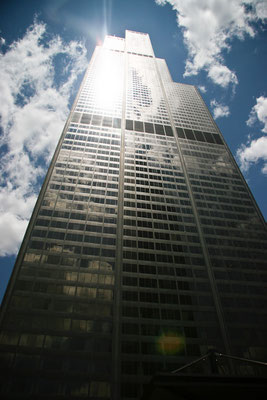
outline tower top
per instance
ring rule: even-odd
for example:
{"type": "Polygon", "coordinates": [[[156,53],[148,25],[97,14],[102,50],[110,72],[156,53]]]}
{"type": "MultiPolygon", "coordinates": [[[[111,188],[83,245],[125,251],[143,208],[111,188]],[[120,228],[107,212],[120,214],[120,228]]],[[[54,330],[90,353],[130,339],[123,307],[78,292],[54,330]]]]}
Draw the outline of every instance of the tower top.
{"type": "Polygon", "coordinates": [[[108,49],[120,51],[124,51],[137,54],[145,55],[153,57],[154,55],[152,46],[150,40],[149,34],[145,33],[137,32],[129,30],[125,30],[125,40],[124,38],[108,35],[105,37],[103,47],[108,49]]]}

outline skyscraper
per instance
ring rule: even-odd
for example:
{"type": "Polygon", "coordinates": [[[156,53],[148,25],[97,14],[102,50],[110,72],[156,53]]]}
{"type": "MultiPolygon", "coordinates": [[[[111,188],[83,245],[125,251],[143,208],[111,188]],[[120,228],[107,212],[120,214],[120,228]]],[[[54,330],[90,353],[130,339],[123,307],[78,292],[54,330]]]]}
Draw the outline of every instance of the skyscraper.
{"type": "Polygon", "coordinates": [[[155,58],[148,34],[126,31],[126,39],[107,36],[103,45],[96,48],[60,139],[31,219],[3,302],[0,345],[1,352],[2,398],[48,398],[135,399],[141,396],[143,386],[156,371],[170,371],[206,353],[212,346],[225,353],[258,360],[267,358],[266,343],[266,268],[267,239],[265,222],[219,130],[195,87],[172,82],[165,60],[155,58]]]}

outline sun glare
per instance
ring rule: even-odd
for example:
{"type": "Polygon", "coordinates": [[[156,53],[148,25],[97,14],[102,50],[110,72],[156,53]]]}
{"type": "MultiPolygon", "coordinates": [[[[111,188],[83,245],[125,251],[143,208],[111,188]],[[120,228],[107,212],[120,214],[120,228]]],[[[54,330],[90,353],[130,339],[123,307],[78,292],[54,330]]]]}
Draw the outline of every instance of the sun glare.
{"type": "Polygon", "coordinates": [[[115,103],[119,100],[122,88],[122,77],[120,73],[120,69],[116,65],[113,59],[111,63],[112,54],[110,54],[105,54],[105,62],[100,63],[95,84],[96,103],[103,108],[108,109],[113,108],[115,103]]]}
{"type": "Polygon", "coordinates": [[[185,338],[177,332],[170,331],[162,334],[157,340],[156,344],[158,352],[162,354],[169,355],[173,355],[179,353],[184,350],[185,344],[185,338]]]}

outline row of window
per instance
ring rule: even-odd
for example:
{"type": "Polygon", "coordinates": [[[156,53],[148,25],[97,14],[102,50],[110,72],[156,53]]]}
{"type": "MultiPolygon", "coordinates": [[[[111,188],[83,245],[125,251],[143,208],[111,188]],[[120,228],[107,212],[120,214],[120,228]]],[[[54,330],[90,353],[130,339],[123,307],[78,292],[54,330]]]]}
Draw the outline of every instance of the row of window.
{"type": "MultiPolygon", "coordinates": [[[[222,238],[210,237],[206,237],[205,240],[207,244],[207,245],[222,246],[231,246],[236,248],[237,247],[243,247],[247,249],[266,249],[266,244],[258,242],[253,242],[245,240],[241,241],[242,240],[230,239],[222,238]]],[[[229,233],[228,231],[228,235],[229,237],[229,233]]]]}
{"type": "MultiPolygon", "coordinates": [[[[2,390],[2,394],[6,397],[6,394],[16,396],[22,396],[20,395],[31,396],[33,393],[36,397],[43,396],[52,396],[56,395],[65,397],[76,398],[80,396],[84,397],[85,396],[102,399],[110,399],[111,387],[109,381],[103,381],[95,381],[88,382],[88,379],[84,380],[84,376],[78,380],[72,381],[72,376],[66,381],[66,377],[49,379],[47,376],[38,378],[34,377],[21,378],[16,376],[7,380],[2,390]]],[[[24,369],[28,367],[32,370],[36,368],[34,363],[36,356],[18,355],[16,359],[19,364],[24,364],[21,368],[24,369]]],[[[46,362],[43,369],[49,369],[47,366],[48,362],[46,362]]],[[[60,365],[59,359],[54,365],[60,365]]],[[[50,369],[55,369],[51,367],[52,362],[50,359],[50,369]]],[[[96,379],[99,378],[99,371],[96,375],[96,379]]],[[[73,365],[79,364],[76,360],[73,365]]],[[[16,363],[15,367],[20,368],[16,363]]],[[[73,366],[72,370],[77,370],[73,366]]],[[[104,365],[103,361],[100,365],[104,365]]],[[[108,376],[105,377],[108,380],[108,376]]]]}
{"type": "MultiPolygon", "coordinates": [[[[242,208],[242,212],[244,212],[244,214],[240,214],[233,211],[232,213],[226,212],[207,210],[209,209],[199,209],[198,212],[201,217],[205,216],[207,217],[218,218],[235,220],[244,221],[251,221],[252,218],[250,214],[249,214],[244,210],[242,208]]],[[[213,223],[210,220],[209,225],[213,223]]]]}
{"type": "Polygon", "coordinates": [[[241,190],[240,186],[238,187],[233,186],[229,185],[227,191],[221,190],[214,190],[199,187],[195,186],[193,187],[193,191],[196,192],[204,193],[204,197],[207,194],[212,194],[212,195],[216,194],[217,196],[226,196],[226,200],[225,197],[220,198],[219,201],[222,201],[230,203],[251,205],[251,200],[248,193],[244,190],[241,190]],[[241,201],[242,199],[247,202],[246,203],[241,201]]]}
{"type": "MultiPolygon", "coordinates": [[[[174,293],[159,293],[159,302],[162,306],[163,304],[187,306],[194,306],[194,308],[201,306],[206,307],[214,307],[213,298],[209,295],[203,295],[189,294],[191,295],[183,294],[174,293]]],[[[160,319],[160,310],[158,306],[157,302],[152,302],[149,306],[143,307],[145,306],[138,307],[138,303],[128,303],[124,299],[122,310],[122,317],[137,318],[160,319]]],[[[205,321],[209,320],[214,322],[216,319],[215,315],[215,311],[211,311],[208,308],[202,311],[201,313],[199,309],[194,315],[194,318],[199,321],[205,321]]]]}
{"type": "Polygon", "coordinates": [[[124,218],[124,225],[126,226],[150,228],[158,229],[162,229],[170,231],[185,232],[197,233],[197,229],[196,226],[191,225],[187,225],[187,224],[191,224],[193,221],[187,217],[181,218],[183,217],[174,216],[176,221],[183,222],[183,224],[168,223],[164,223],[160,222],[157,220],[152,221],[146,220],[140,220],[124,218]]]}
{"type": "MultiPolygon", "coordinates": [[[[89,130],[89,135],[83,134],[85,135],[77,135],[69,133],[66,134],[63,143],[74,144],[83,146],[85,145],[90,147],[90,143],[96,143],[110,145],[118,145],[120,144],[120,140],[113,139],[109,138],[104,138],[100,135],[95,135],[97,136],[90,135],[91,132],[89,130]],[[84,142],[89,142],[85,144],[84,142]]],[[[87,132],[82,132],[85,133],[87,132]]]]}
{"type": "Polygon", "coordinates": [[[209,245],[208,250],[210,255],[213,256],[220,257],[220,256],[244,259],[249,259],[253,260],[255,259],[259,261],[262,260],[262,261],[266,260],[266,252],[262,252],[256,251],[252,248],[251,250],[247,249],[238,250],[234,248],[230,249],[228,248],[224,248],[210,247],[209,245]]]}
{"type": "MultiPolygon", "coordinates": [[[[169,276],[175,276],[175,275],[181,279],[181,277],[187,277],[192,278],[193,276],[196,278],[207,278],[207,273],[204,269],[200,269],[195,267],[192,269],[189,267],[184,268],[173,266],[161,266],[132,263],[123,263],[123,272],[127,272],[151,275],[157,276],[157,274],[160,276],[164,275],[169,276]]],[[[200,266],[202,261],[203,264],[203,259],[199,261],[200,266]]]]}
{"type": "Polygon", "coordinates": [[[194,195],[195,199],[200,200],[218,202],[218,204],[235,204],[247,206],[251,206],[252,202],[251,204],[250,198],[243,195],[243,201],[242,198],[238,198],[234,197],[234,198],[228,195],[227,197],[221,197],[223,196],[218,197],[214,195],[203,194],[195,193],[194,195]]]}
{"type": "MultiPolygon", "coordinates": [[[[181,241],[193,243],[200,243],[199,237],[198,236],[186,235],[182,235],[174,233],[158,231],[153,232],[152,230],[144,230],[128,229],[124,229],[123,233],[124,233],[125,236],[130,236],[134,237],[138,236],[138,238],[147,238],[151,239],[154,238],[160,240],[175,241],[173,242],[181,241]]],[[[167,224],[167,228],[168,230],[168,226],[167,224]]]]}
{"type": "MultiPolygon", "coordinates": [[[[131,209],[124,209],[124,215],[127,216],[149,219],[161,220],[165,220],[189,223],[194,223],[195,221],[193,216],[183,216],[175,214],[169,214],[153,213],[142,211],[138,211],[131,209]]],[[[137,222],[138,226],[148,227],[152,227],[152,222],[144,220],[144,221],[137,222]]],[[[186,214],[193,214],[192,210],[190,209],[183,209],[186,211],[182,211],[186,214]]]]}
{"type": "Polygon", "coordinates": [[[187,207],[178,207],[171,205],[173,206],[166,206],[162,204],[144,202],[140,202],[124,201],[124,206],[127,207],[141,209],[145,209],[154,211],[158,211],[174,213],[193,214],[192,209],[187,207]]]}
{"type": "Polygon", "coordinates": [[[153,124],[148,122],[136,121],[127,119],[126,122],[126,130],[134,131],[139,132],[144,132],[152,134],[171,136],[173,136],[173,132],[171,126],[167,125],[153,124]]]}
{"type": "MultiPolygon", "coordinates": [[[[92,351],[96,353],[107,352],[111,352],[111,342],[108,335],[99,336],[101,335],[69,336],[59,336],[29,333],[23,333],[20,335],[11,331],[1,333],[0,343],[5,344],[16,345],[28,347],[42,348],[65,351],[92,351]]],[[[88,366],[89,366],[95,362],[89,358],[87,353],[86,355],[88,366]]],[[[17,315],[13,312],[9,319],[10,321],[14,321],[17,315]]],[[[69,325],[69,319],[66,318],[66,325],[69,325]]],[[[19,320],[23,320],[23,316],[21,313],[19,320]]],[[[28,316],[28,321],[30,321],[31,316],[28,316]]],[[[24,314],[25,318],[27,318],[27,314],[24,314]]],[[[57,360],[54,356],[54,362],[57,360]]],[[[17,317],[19,317],[18,313],[17,317]]],[[[96,356],[95,360],[97,360],[96,356]]]]}
{"type": "MultiPolygon", "coordinates": [[[[186,336],[188,338],[197,338],[198,336],[197,328],[190,326],[169,326],[165,325],[143,324],[138,324],[130,322],[122,322],[122,333],[126,335],[138,335],[140,334],[144,336],[153,336],[158,337],[168,331],[172,332],[176,332],[178,336],[182,337],[186,336]]],[[[180,311],[175,309],[168,309],[162,308],[161,311],[162,319],[170,319],[176,320],[174,319],[180,320],[181,316],[180,311]],[[169,314],[172,318],[167,318],[169,314]]]]}
{"type": "MultiPolygon", "coordinates": [[[[84,245],[82,248],[82,255],[95,256],[108,257],[115,258],[115,249],[111,248],[106,248],[98,246],[98,247],[92,246],[97,243],[91,241],[92,247],[88,247],[84,245]]],[[[67,234],[60,232],[49,232],[47,236],[48,238],[60,240],[65,240],[74,242],[85,243],[90,241],[88,240],[84,240],[83,235],[75,234],[67,234]]],[[[45,246],[45,242],[41,241],[31,240],[29,246],[30,249],[38,250],[42,250],[45,246]]],[[[58,264],[60,261],[53,257],[55,256],[51,256],[47,255],[49,256],[44,256],[41,260],[42,263],[54,264],[58,264]]],[[[60,262],[65,265],[72,265],[77,263],[77,260],[75,258],[71,258],[63,257],[60,262]]],[[[34,232],[35,237],[39,238],[47,235],[42,234],[42,231],[41,231],[37,232],[34,232]]],[[[110,242],[114,243],[113,246],[114,248],[115,240],[106,240],[110,243],[110,242]]]]}
{"type": "Polygon", "coordinates": [[[249,214],[254,214],[255,216],[255,212],[254,208],[250,207],[241,206],[234,206],[227,204],[221,204],[221,202],[214,202],[212,203],[208,202],[196,201],[196,204],[198,208],[200,211],[200,215],[202,215],[203,210],[201,210],[199,209],[209,209],[222,210],[236,212],[241,212],[249,214]]]}
{"type": "Polygon", "coordinates": [[[222,174],[211,174],[208,170],[206,174],[195,174],[189,173],[189,176],[191,180],[191,182],[197,185],[199,181],[209,181],[216,182],[227,183],[235,185],[239,185],[243,186],[242,181],[240,180],[238,175],[235,175],[235,177],[232,173],[230,176],[226,176],[222,174]]]}
{"type": "Polygon", "coordinates": [[[259,260],[251,260],[253,259],[245,260],[239,260],[236,258],[230,257],[226,257],[222,258],[219,254],[219,256],[214,255],[216,256],[211,257],[211,262],[213,267],[217,269],[217,268],[225,270],[238,270],[251,271],[253,274],[255,270],[262,271],[266,271],[266,262],[259,260]]]}
{"type": "MultiPolygon", "coordinates": [[[[198,344],[191,344],[187,343],[186,345],[178,346],[179,338],[174,336],[170,341],[166,340],[166,343],[162,343],[159,345],[152,342],[141,342],[139,347],[139,342],[131,341],[125,342],[127,341],[122,341],[121,349],[122,353],[135,354],[141,353],[142,354],[149,354],[153,355],[162,354],[184,355],[186,354],[190,356],[196,356],[200,355],[200,349],[198,344]]],[[[179,342],[182,342],[181,338],[179,342]]]]}
{"type": "MultiPolygon", "coordinates": [[[[66,211],[54,210],[46,208],[41,208],[39,212],[39,216],[46,216],[56,218],[60,218],[69,219],[70,217],[70,212],[66,211]]],[[[87,219],[91,221],[95,221],[102,222],[102,221],[106,224],[115,224],[116,222],[116,217],[114,216],[98,215],[91,213],[87,214],[87,219]]],[[[101,210],[104,214],[104,212],[108,214],[113,213],[116,211],[112,208],[106,208],[102,209],[101,207],[101,210]]],[[[89,198],[81,196],[77,196],[77,200],[88,202],[89,198]]],[[[84,220],[84,217],[80,217],[80,215],[84,215],[85,214],[76,213],[72,213],[78,218],[74,218],[80,220],[84,220]]],[[[95,213],[98,209],[96,208],[95,213]]],[[[74,202],[72,206],[75,204],[74,202]]]]}
{"type": "Polygon", "coordinates": [[[87,124],[98,126],[103,125],[101,126],[107,127],[120,128],[121,126],[121,119],[119,118],[115,118],[98,115],[94,115],[86,113],[82,113],[74,112],[72,118],[72,122],[76,123],[87,124]]]}
{"type": "MultiPolygon", "coordinates": [[[[219,134],[194,130],[188,129],[179,128],[177,127],[176,129],[178,137],[184,139],[186,139],[195,141],[204,142],[215,144],[223,145],[223,142],[219,134]]],[[[184,154],[188,154],[185,152],[184,150],[184,154]]]]}
{"type": "MultiPolygon", "coordinates": [[[[97,283],[114,284],[113,273],[114,262],[111,262],[96,260],[81,259],[81,268],[79,272],[76,268],[54,268],[52,264],[51,266],[37,265],[31,266],[28,262],[33,262],[40,259],[41,255],[39,252],[31,252],[33,251],[25,253],[24,262],[20,270],[19,276],[35,277],[51,279],[55,281],[63,281],[74,282],[78,281],[88,283],[92,282],[97,283]]],[[[61,252],[62,248],[63,247],[63,252],[70,248],[70,254],[79,254],[81,250],[80,246],[61,246],[56,244],[59,249],[54,252],[61,252]]],[[[53,257],[53,249],[52,247],[50,256],[53,257]]]]}
{"type": "MultiPolygon", "coordinates": [[[[194,290],[203,291],[209,291],[210,289],[208,283],[203,281],[199,281],[195,282],[187,280],[186,281],[180,280],[171,279],[149,278],[138,278],[134,276],[123,276],[122,281],[123,286],[131,286],[141,288],[154,288],[183,291],[190,291],[194,290]]],[[[157,292],[147,292],[149,293],[141,292],[140,291],[138,299],[138,292],[126,291],[128,292],[123,292],[123,299],[131,301],[142,301],[158,303],[159,301],[157,292]]]]}
{"type": "MultiPolygon", "coordinates": [[[[73,185],[61,185],[52,183],[48,186],[52,190],[65,192],[72,192],[91,193],[96,195],[100,195],[104,196],[104,195],[116,197],[114,199],[102,197],[93,197],[95,196],[85,197],[77,195],[73,196],[73,200],[80,201],[88,201],[92,203],[116,205],[117,203],[117,193],[115,192],[103,189],[94,189],[90,187],[83,187],[81,186],[77,187],[73,185]]],[[[43,204],[44,206],[45,204],[45,200],[43,204]]]]}
{"type": "Polygon", "coordinates": [[[15,289],[16,293],[23,291],[29,292],[32,291],[38,293],[54,294],[68,296],[74,296],[87,298],[87,299],[99,301],[99,300],[112,301],[113,299],[113,290],[100,287],[90,287],[74,285],[66,285],[53,283],[44,281],[36,282],[29,280],[17,280],[15,285],[15,289]]]}
{"type": "MultiPolygon", "coordinates": [[[[77,257],[77,254],[80,254],[82,250],[82,246],[78,246],[60,243],[47,242],[43,243],[42,241],[35,241],[31,240],[29,247],[32,250],[25,254],[26,262],[32,262],[36,263],[40,261],[41,257],[40,251],[44,249],[49,251],[51,254],[47,254],[45,260],[46,264],[51,264],[51,266],[58,264],[59,260],[58,261],[57,255],[54,259],[55,253],[67,252],[71,255],[75,255],[75,257],[63,257],[61,260],[67,263],[64,267],[64,271],[66,267],[70,268],[79,266],[84,269],[85,268],[92,271],[112,271],[115,265],[114,261],[107,260],[96,258],[90,258],[92,259],[77,257]]],[[[47,269],[44,269],[44,265],[42,265],[42,272],[37,273],[41,277],[49,277],[53,276],[57,279],[62,279],[60,268],[52,276],[51,269],[48,275],[47,269]]],[[[31,269],[24,266],[23,269],[23,274],[30,276],[35,275],[35,271],[39,271],[36,269],[31,269]],[[24,272],[26,268],[27,272],[24,272]]]]}
{"type": "MultiPolygon", "coordinates": [[[[115,197],[115,199],[106,198],[104,197],[98,197],[90,196],[89,202],[104,204],[109,204],[116,205],[117,203],[118,192],[116,191],[107,190],[105,182],[101,182],[90,182],[90,186],[83,182],[81,187],[81,183],[77,186],[69,184],[60,184],[50,183],[49,189],[57,191],[67,192],[90,193],[93,195],[97,195],[115,197]],[[102,187],[105,189],[97,189],[94,187],[102,187]]],[[[47,204],[44,200],[43,205],[47,204]]],[[[54,178],[52,181],[53,182],[54,178]]]]}
{"type": "MultiPolygon", "coordinates": [[[[190,257],[183,255],[172,255],[167,253],[165,254],[158,254],[146,252],[136,251],[124,251],[123,256],[125,260],[134,260],[154,262],[162,263],[175,264],[180,265],[178,264],[201,265],[205,265],[204,262],[203,258],[199,257],[190,257]]],[[[198,253],[200,249],[202,253],[202,251],[199,247],[199,250],[198,247],[196,253],[198,253]]]]}
{"type": "MultiPolygon", "coordinates": [[[[52,220],[38,218],[36,221],[36,226],[48,227],[49,226],[62,229],[75,230],[85,230],[91,232],[103,233],[116,234],[116,227],[110,227],[105,225],[103,229],[101,225],[96,225],[92,224],[93,219],[90,219],[90,224],[86,225],[82,223],[73,222],[67,222],[59,220],[51,219],[52,220]]],[[[33,236],[37,236],[42,237],[46,236],[45,233],[40,233],[36,228],[33,232],[33,236]]],[[[76,219],[85,220],[85,215],[81,214],[78,214],[79,217],[82,216],[82,218],[73,218],[76,219]]],[[[100,223],[102,218],[103,221],[103,216],[100,218],[94,218],[100,223]]],[[[87,238],[89,239],[83,239],[89,242],[94,239],[87,238]]],[[[107,218],[106,220],[111,221],[107,218]]]]}
{"type": "MultiPolygon", "coordinates": [[[[90,224],[86,224],[71,222],[67,222],[51,219],[51,227],[54,227],[62,229],[77,230],[85,230],[89,232],[105,233],[112,234],[116,234],[116,228],[112,226],[102,225],[98,225],[92,224],[92,222],[90,219],[90,224]]],[[[37,229],[33,229],[33,236],[46,237],[47,229],[41,231],[37,229]]],[[[49,226],[49,220],[38,219],[35,225],[44,226],[49,226]]],[[[86,220],[86,215],[82,214],[77,214],[77,217],[72,219],[86,220]]],[[[52,237],[57,231],[52,230],[48,232],[48,237],[52,237]]],[[[61,231],[57,233],[62,233],[61,231]]],[[[90,241],[90,239],[87,240],[90,241]]]]}
{"type": "MultiPolygon", "coordinates": [[[[80,154],[85,153],[95,153],[98,149],[103,146],[102,144],[99,148],[99,145],[98,143],[90,143],[90,148],[89,146],[85,147],[84,142],[83,144],[81,141],[80,146],[75,146],[66,144],[62,144],[61,148],[64,152],[65,150],[67,151],[76,152],[80,154]]],[[[120,149],[119,146],[111,145],[107,148],[109,148],[116,151],[120,149]]],[[[76,153],[71,153],[74,154],[76,153]]]]}
{"type": "MultiPolygon", "coordinates": [[[[124,239],[123,242],[123,246],[125,247],[132,248],[145,249],[162,251],[172,253],[181,253],[181,252],[185,253],[189,252],[191,254],[202,254],[202,250],[200,246],[190,246],[179,244],[171,244],[167,243],[159,242],[154,243],[153,241],[138,241],[134,240],[124,239]]],[[[158,260],[158,255],[156,255],[156,259],[158,260]]]]}
{"type": "MultiPolygon", "coordinates": [[[[229,236],[227,237],[238,238],[244,238],[245,240],[252,239],[262,240],[262,232],[257,232],[251,233],[249,227],[249,223],[244,225],[240,231],[240,223],[232,224],[229,223],[229,227],[234,227],[239,228],[235,230],[233,229],[215,229],[210,227],[204,226],[203,228],[203,232],[208,235],[229,236]]],[[[223,221],[223,224],[220,224],[220,220],[215,220],[210,222],[216,227],[217,226],[227,226],[228,224],[223,221]]],[[[253,247],[258,248],[257,246],[258,240],[257,242],[251,241],[249,245],[253,248],[253,247]]]]}

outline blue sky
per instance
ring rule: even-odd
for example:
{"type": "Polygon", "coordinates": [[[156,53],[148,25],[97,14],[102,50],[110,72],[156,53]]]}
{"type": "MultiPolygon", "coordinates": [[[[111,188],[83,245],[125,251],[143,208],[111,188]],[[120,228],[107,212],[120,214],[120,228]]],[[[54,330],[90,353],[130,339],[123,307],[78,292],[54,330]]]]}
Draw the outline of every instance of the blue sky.
{"type": "Polygon", "coordinates": [[[174,81],[197,85],[207,105],[214,116],[252,191],[265,218],[267,217],[266,187],[267,171],[267,90],[266,86],[267,56],[267,2],[263,0],[60,0],[2,0],[0,7],[0,156],[0,299],[3,294],[13,266],[16,255],[39,191],[45,173],[68,113],[95,45],[102,42],[105,33],[123,37],[126,29],[149,33],[156,56],[166,59],[174,81]]]}

